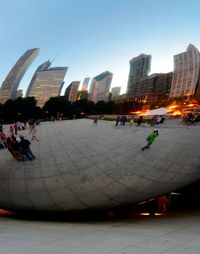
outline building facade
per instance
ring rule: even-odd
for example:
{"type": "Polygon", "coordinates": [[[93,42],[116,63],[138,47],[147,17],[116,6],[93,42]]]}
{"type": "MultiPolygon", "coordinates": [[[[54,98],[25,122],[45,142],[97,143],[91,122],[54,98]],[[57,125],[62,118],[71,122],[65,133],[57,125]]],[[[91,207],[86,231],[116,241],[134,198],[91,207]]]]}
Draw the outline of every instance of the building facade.
{"type": "Polygon", "coordinates": [[[127,94],[129,95],[133,95],[133,91],[134,85],[136,82],[141,80],[147,77],[150,71],[151,63],[151,55],[141,54],[131,60],[130,61],[130,68],[128,80],[127,89],[127,94]]]}
{"type": "Polygon", "coordinates": [[[96,103],[99,101],[108,101],[109,99],[109,93],[113,76],[113,75],[111,72],[107,71],[96,76],[92,79],[90,89],[89,100],[91,100],[95,102],[96,103]]]}
{"type": "Polygon", "coordinates": [[[78,91],[77,96],[77,100],[81,100],[88,99],[88,91],[86,90],[80,90],[82,91],[78,91]]]}
{"type": "Polygon", "coordinates": [[[18,97],[22,98],[23,96],[23,91],[24,90],[21,89],[17,90],[17,94],[16,98],[20,98],[18,97]]]}
{"type": "Polygon", "coordinates": [[[89,79],[88,77],[84,79],[82,86],[82,91],[88,91],[88,89],[90,78],[89,79]]]}
{"type": "Polygon", "coordinates": [[[50,61],[46,61],[46,62],[40,65],[35,72],[33,76],[26,92],[26,96],[24,97],[29,97],[30,95],[30,93],[32,89],[34,83],[37,77],[39,72],[43,71],[48,70],[51,65],[51,62],[50,61]]]}
{"type": "Polygon", "coordinates": [[[164,95],[169,96],[170,91],[172,82],[173,72],[168,72],[170,73],[162,73],[157,75],[156,81],[154,85],[154,90],[153,90],[155,93],[166,94],[164,95]]]}
{"type": "Polygon", "coordinates": [[[49,100],[49,98],[59,96],[61,92],[64,82],[64,78],[68,68],[66,67],[55,67],[53,68],[46,69],[44,70],[36,71],[34,79],[32,84],[30,84],[31,86],[29,93],[28,91],[28,96],[34,96],[37,101],[37,106],[42,107],[44,106],[45,102],[49,100]]]}
{"type": "Polygon", "coordinates": [[[78,98],[77,99],[78,95],[78,91],[80,83],[80,81],[75,81],[71,82],[69,86],[66,88],[65,93],[66,98],[67,96],[68,101],[73,102],[75,102],[78,98]]]}
{"type": "Polygon", "coordinates": [[[113,87],[111,90],[111,92],[112,100],[117,99],[115,98],[119,97],[121,89],[121,87],[113,87]]]}
{"type": "Polygon", "coordinates": [[[190,44],[187,48],[186,52],[181,53],[174,56],[174,70],[171,88],[170,93],[170,98],[185,97],[187,97],[194,96],[197,88],[198,78],[199,80],[200,60],[200,55],[198,50],[194,45],[190,44]]]}
{"type": "Polygon", "coordinates": [[[37,56],[39,53],[39,48],[35,48],[27,50],[23,55],[22,55],[8,74],[6,78],[3,82],[0,91],[0,102],[3,103],[7,100],[10,99],[16,99],[17,95],[17,90],[21,80],[23,77],[26,71],[31,64],[37,56]]]}

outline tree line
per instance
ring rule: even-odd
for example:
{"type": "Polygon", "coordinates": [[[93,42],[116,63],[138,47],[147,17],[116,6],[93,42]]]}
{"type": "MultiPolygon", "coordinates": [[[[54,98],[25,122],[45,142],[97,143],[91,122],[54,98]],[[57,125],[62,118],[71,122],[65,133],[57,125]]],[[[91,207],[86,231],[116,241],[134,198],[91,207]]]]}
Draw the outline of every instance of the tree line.
{"type": "Polygon", "coordinates": [[[103,102],[105,101],[100,101],[95,104],[94,102],[86,99],[76,101],[72,103],[68,101],[65,96],[60,96],[58,97],[53,97],[48,100],[42,108],[37,106],[37,102],[34,97],[30,97],[22,98],[20,97],[15,100],[7,100],[4,104],[0,104],[0,121],[4,123],[11,123],[17,121],[22,121],[32,119],[38,119],[49,120],[53,118],[57,119],[58,118],[69,119],[73,118],[74,114],[78,118],[85,117],[86,115],[97,114],[129,114],[129,112],[141,109],[142,105],[136,102],[131,102],[117,103],[117,104],[113,101],[103,102]]]}

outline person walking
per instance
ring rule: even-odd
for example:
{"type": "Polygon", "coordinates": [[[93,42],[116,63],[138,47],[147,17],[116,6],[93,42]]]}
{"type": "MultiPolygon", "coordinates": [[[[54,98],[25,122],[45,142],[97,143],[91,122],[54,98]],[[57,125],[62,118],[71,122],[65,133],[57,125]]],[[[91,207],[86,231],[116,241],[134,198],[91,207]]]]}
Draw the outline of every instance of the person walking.
{"type": "Polygon", "coordinates": [[[155,143],[156,138],[159,136],[158,129],[153,129],[155,130],[151,133],[149,135],[146,139],[147,143],[148,142],[146,146],[142,147],[142,151],[146,150],[144,149],[149,149],[150,147],[153,143],[154,141],[155,143]]]}

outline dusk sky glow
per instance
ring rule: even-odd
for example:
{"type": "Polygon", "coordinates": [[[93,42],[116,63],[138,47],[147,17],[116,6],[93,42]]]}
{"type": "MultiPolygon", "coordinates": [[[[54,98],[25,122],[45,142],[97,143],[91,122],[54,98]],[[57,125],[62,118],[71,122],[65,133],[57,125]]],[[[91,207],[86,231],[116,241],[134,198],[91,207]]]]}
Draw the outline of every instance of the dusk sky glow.
{"type": "Polygon", "coordinates": [[[125,93],[127,84],[129,69],[129,60],[137,56],[142,53],[152,55],[151,73],[168,72],[173,70],[173,55],[185,51],[189,43],[194,44],[200,50],[200,35],[199,31],[200,23],[200,1],[198,0],[126,0],[103,0],[99,1],[93,0],[10,0],[4,1],[0,0],[1,5],[0,16],[1,46],[0,69],[0,84],[2,84],[8,73],[19,58],[26,50],[37,47],[40,48],[40,53],[26,73],[21,83],[19,88],[24,90],[24,95],[27,88],[36,68],[45,61],[54,59],[52,66],[64,66],[69,67],[65,79],[65,83],[62,94],[67,86],[74,80],[79,80],[82,82],[85,77],[93,77],[104,71],[108,70],[114,74],[112,83],[112,87],[117,86],[123,87],[121,93],[125,93]]]}

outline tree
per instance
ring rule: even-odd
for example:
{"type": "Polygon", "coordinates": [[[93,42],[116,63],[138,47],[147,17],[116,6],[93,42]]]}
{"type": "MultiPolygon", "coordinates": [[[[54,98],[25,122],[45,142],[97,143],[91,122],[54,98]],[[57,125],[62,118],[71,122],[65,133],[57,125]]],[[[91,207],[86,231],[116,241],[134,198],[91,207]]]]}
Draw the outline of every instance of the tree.
{"type": "Polygon", "coordinates": [[[106,110],[106,105],[105,101],[98,101],[96,104],[95,108],[96,110],[96,114],[104,114],[106,110]]]}
{"type": "Polygon", "coordinates": [[[54,116],[56,119],[59,116],[63,116],[68,117],[72,116],[72,108],[71,104],[67,99],[65,96],[60,96],[58,97],[51,97],[45,104],[42,110],[49,116],[54,116]]]}
{"type": "Polygon", "coordinates": [[[37,116],[38,110],[36,106],[36,101],[34,97],[28,97],[26,98],[18,98],[15,100],[8,100],[4,103],[3,108],[3,112],[2,117],[5,121],[12,122],[20,120],[27,120],[31,118],[38,118],[37,116]]]}
{"type": "Polygon", "coordinates": [[[84,100],[79,100],[72,103],[73,110],[73,114],[76,114],[78,117],[82,115],[83,113],[83,115],[90,114],[94,114],[95,112],[95,105],[93,101],[89,101],[86,99],[82,99],[84,100]]]}

